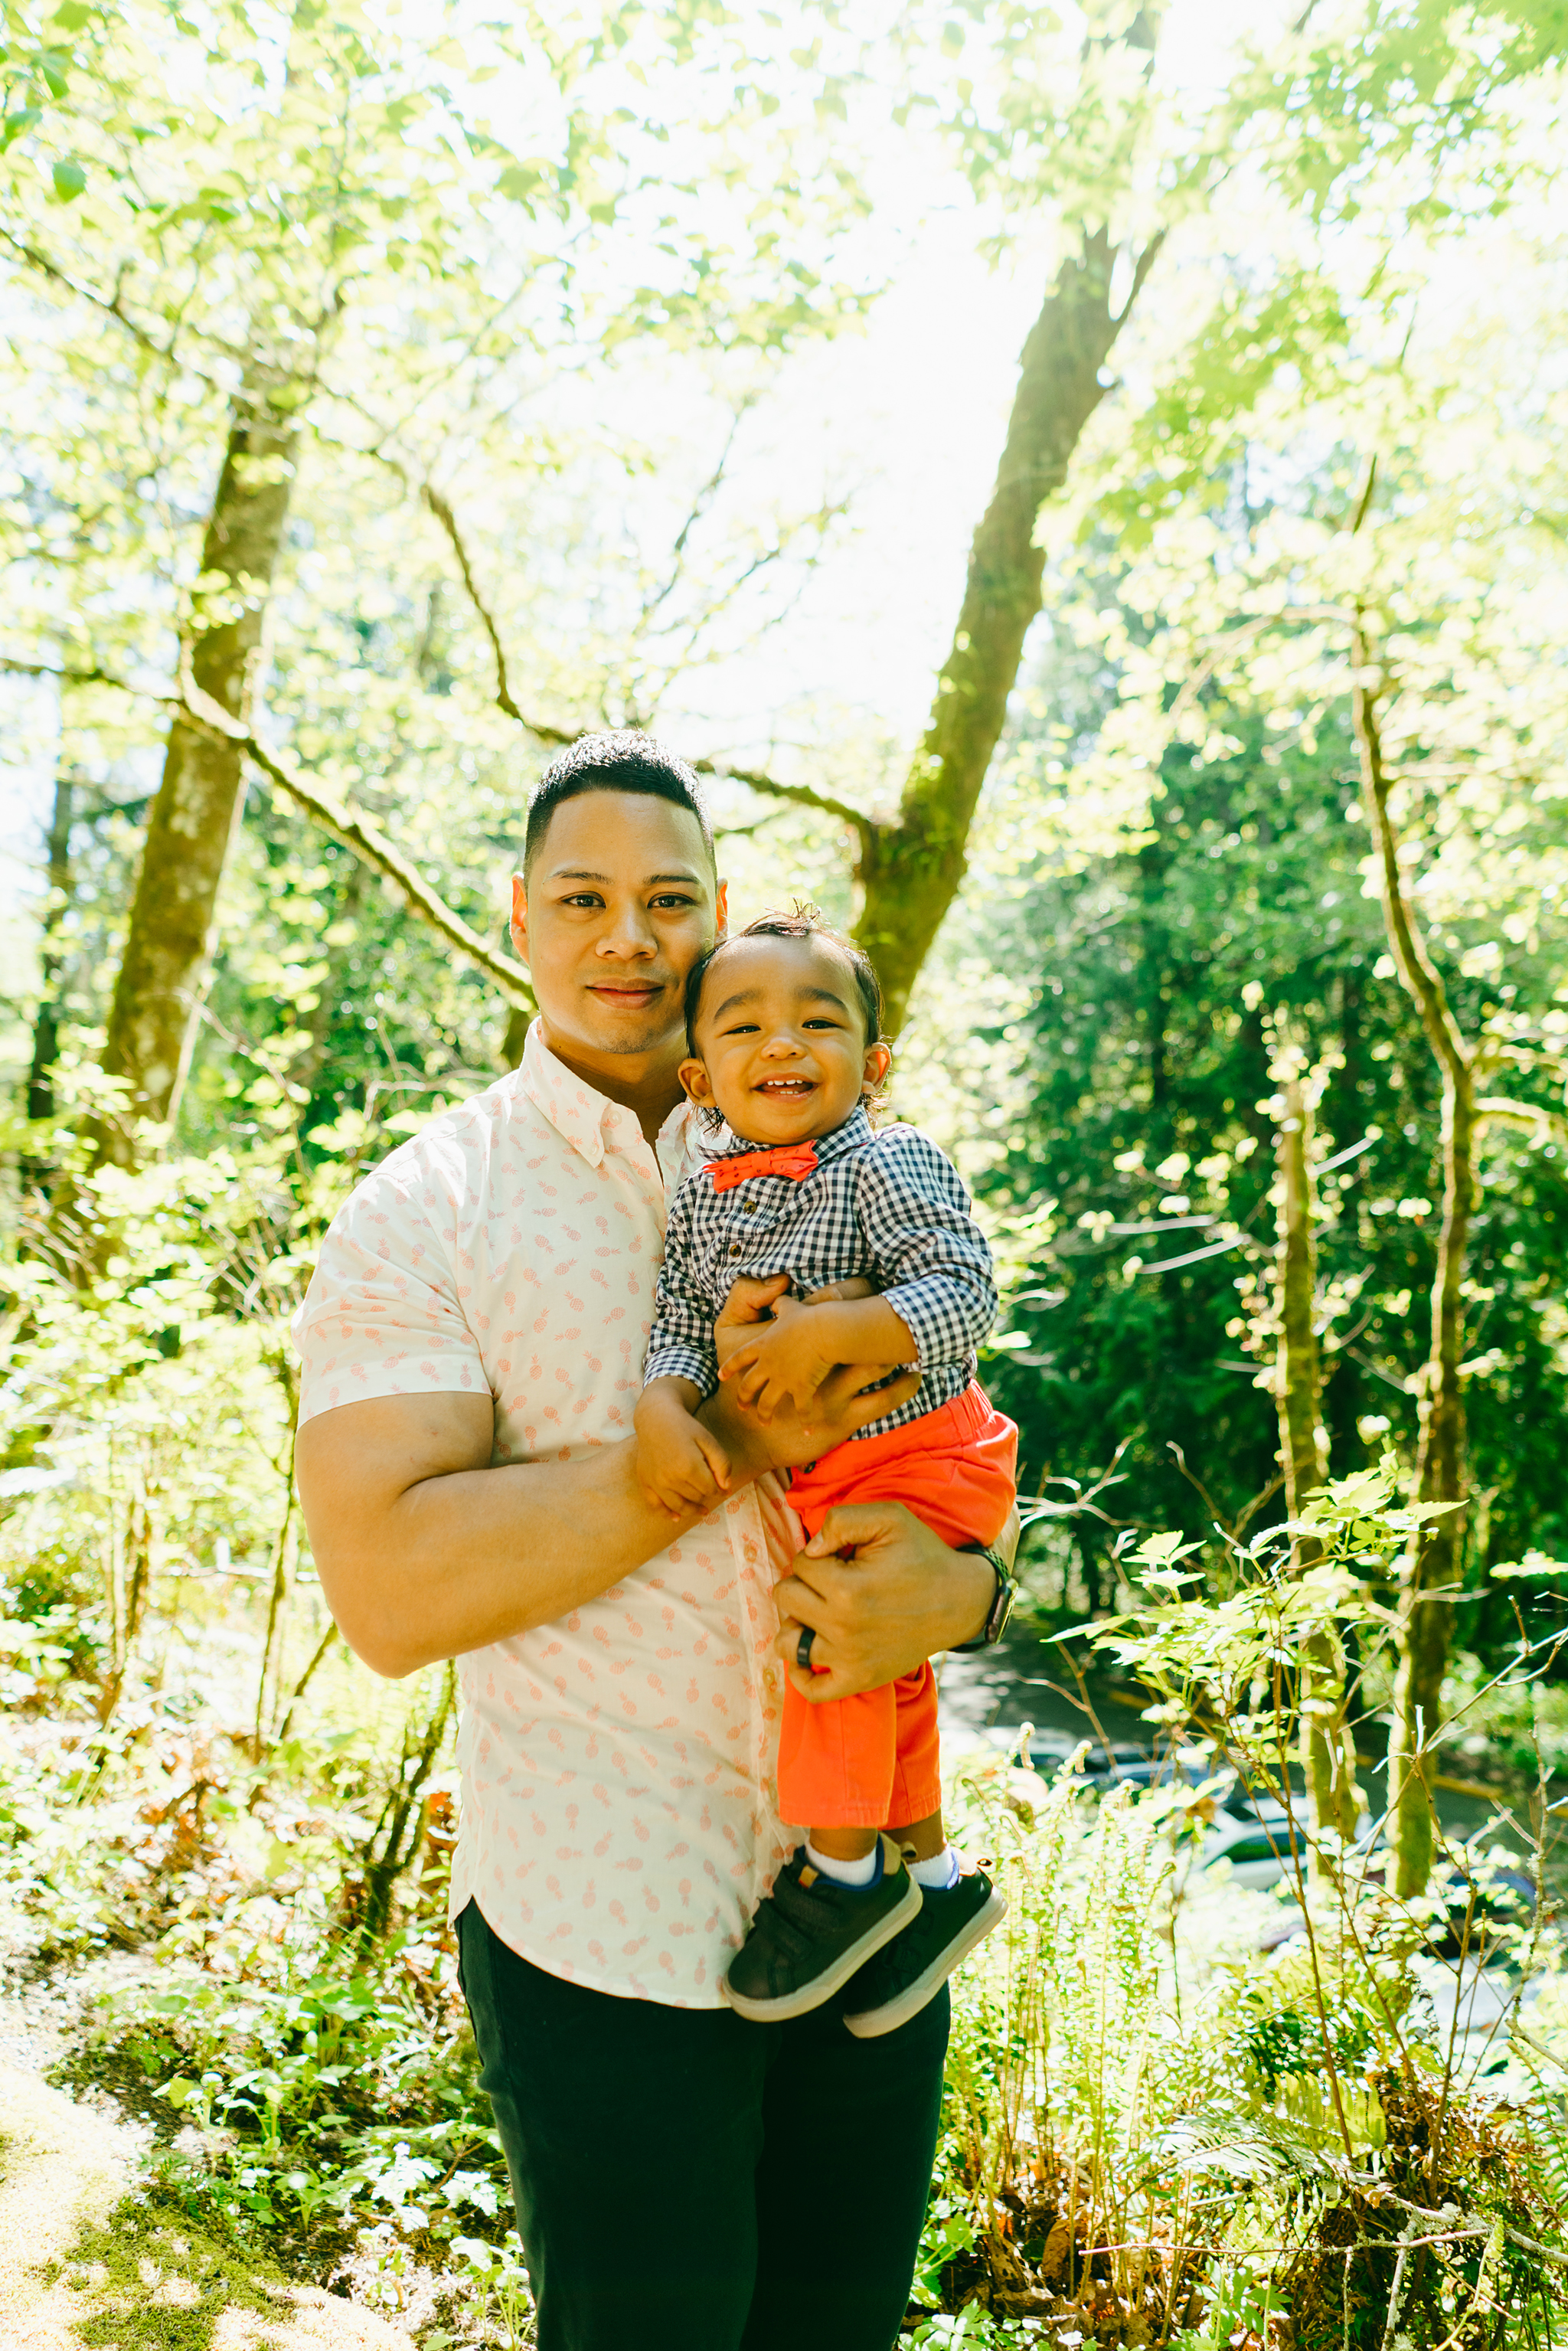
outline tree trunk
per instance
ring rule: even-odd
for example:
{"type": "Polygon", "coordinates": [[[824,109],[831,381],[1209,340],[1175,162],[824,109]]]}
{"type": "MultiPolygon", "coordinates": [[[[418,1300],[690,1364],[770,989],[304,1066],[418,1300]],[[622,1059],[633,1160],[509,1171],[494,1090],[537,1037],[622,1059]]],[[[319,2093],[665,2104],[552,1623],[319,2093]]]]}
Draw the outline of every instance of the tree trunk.
{"type": "Polygon", "coordinates": [[[1085,235],[1081,255],[1062,266],[1023,348],[1019,384],[992,499],[972,541],[965,594],[949,655],[940,674],[930,723],[906,780],[896,823],[862,825],[857,872],[864,898],[854,935],[874,961],[883,984],[889,1035],[896,1035],[904,1021],[912,987],[965,874],[968,834],[993,750],[1000,736],[1029,628],[1040,610],[1044,554],[1035,534],[1041,507],[1062,486],[1076,444],[1106,390],[1101,371],[1156,255],[1157,235],[1135,257],[1131,292],[1120,313],[1111,309],[1110,287],[1115,251],[1104,228],[1085,235]]]}
{"type": "Polygon", "coordinates": [[[48,906],[40,962],[40,990],[27,1085],[27,1116],[39,1121],[54,1115],[55,1103],[51,1072],[58,1050],[61,1007],[59,987],[64,960],[59,946],[57,925],[70,897],[69,850],[73,819],[74,778],[63,770],[57,771],[47,849],[48,906]]]}
{"type": "MultiPolygon", "coordinates": [[[[243,804],[241,752],[176,718],[170,729],[161,785],[150,814],[127,939],[109,1019],[104,1070],[130,1082],[124,1118],[102,1124],[96,1138],[98,1157],[132,1165],[138,1118],[168,1124],[176,1116],[211,969],[217,893],[243,804]]],[[[204,543],[203,572],[225,583],[207,599],[211,617],[191,642],[189,673],[194,685],[235,720],[242,718],[289,506],[298,436],[299,381],[256,364],[234,401],[226,451],[204,543]]]]}
{"type": "MultiPolygon", "coordinates": [[[[1465,1416],[1458,1374],[1463,1348],[1462,1280],[1474,1194],[1475,1106],[1473,1062],[1415,920],[1398,863],[1398,841],[1389,816],[1378,711],[1381,685],[1371,648],[1358,620],[1353,641],[1353,709],[1362,767],[1365,810],[1378,861],[1385,928],[1400,980],[1415,1002],[1442,1078],[1443,1217],[1433,1286],[1430,1348],[1421,1378],[1416,1490],[1420,1500],[1461,1503],[1465,1493],[1465,1416]]],[[[1429,1876],[1434,1845],[1432,1740],[1438,1726],[1453,1612],[1448,1594],[1458,1581],[1464,1549],[1464,1510],[1445,1511],[1424,1540],[1416,1538],[1402,1565],[1394,1718],[1389,1750],[1389,1792],[1395,1828],[1395,1893],[1404,1898],[1422,1892],[1429,1876]]]]}
{"type": "MultiPolygon", "coordinates": [[[[1282,1041],[1272,1070],[1281,1100],[1276,1136],[1276,1284],[1280,1319],[1275,1383],[1288,1515],[1295,1520],[1311,1492],[1326,1482],[1329,1463],[1322,1411],[1321,1364],[1315,1325],[1315,1206],[1312,1178],[1312,1100],[1303,1079],[1301,1050],[1282,1041]]],[[[1346,1679],[1344,1656],[1333,1629],[1325,1627],[1307,1639],[1300,1664],[1301,1755],[1314,1834],[1313,1874],[1332,1879],[1336,1874],[1333,1840],[1353,1841],[1358,1814],[1354,1739],[1345,1719],[1346,1679]]],[[[1302,1573],[1319,1562],[1322,1548],[1312,1538],[1298,1536],[1293,1541],[1293,1565],[1302,1573]]]]}
{"type": "MultiPolygon", "coordinates": [[[[58,926],[70,897],[71,882],[69,854],[73,818],[74,778],[57,768],[51,820],[47,841],[48,899],[40,955],[39,993],[26,1088],[26,1115],[31,1121],[52,1118],[56,1105],[52,1073],[59,1048],[59,1032],[63,1009],[62,977],[65,963],[58,926]]],[[[23,1155],[17,1169],[23,1194],[38,1193],[47,1199],[53,1189],[54,1170],[48,1159],[23,1155]]]]}
{"type": "Polygon", "coordinates": [[[520,1005],[514,1005],[510,1011],[500,1050],[501,1067],[508,1073],[519,1067],[528,1029],[535,1015],[530,1008],[520,1005]]]}

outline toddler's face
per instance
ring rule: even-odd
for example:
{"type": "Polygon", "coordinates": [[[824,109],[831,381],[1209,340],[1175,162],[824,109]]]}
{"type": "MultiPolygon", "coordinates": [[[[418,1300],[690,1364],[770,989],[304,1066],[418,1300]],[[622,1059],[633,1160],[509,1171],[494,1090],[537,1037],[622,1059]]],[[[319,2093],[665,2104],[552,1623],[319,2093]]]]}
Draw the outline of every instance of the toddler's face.
{"type": "Polygon", "coordinates": [[[888,1046],[865,1042],[865,1018],[852,971],[842,955],[822,938],[761,936],[737,940],[726,947],[705,982],[695,1037],[699,1057],[683,1062],[679,1074],[693,1102],[717,1109],[737,1135],[765,1145],[790,1144],[826,1134],[850,1116],[866,1086],[881,1083],[890,1058],[888,1046]]]}

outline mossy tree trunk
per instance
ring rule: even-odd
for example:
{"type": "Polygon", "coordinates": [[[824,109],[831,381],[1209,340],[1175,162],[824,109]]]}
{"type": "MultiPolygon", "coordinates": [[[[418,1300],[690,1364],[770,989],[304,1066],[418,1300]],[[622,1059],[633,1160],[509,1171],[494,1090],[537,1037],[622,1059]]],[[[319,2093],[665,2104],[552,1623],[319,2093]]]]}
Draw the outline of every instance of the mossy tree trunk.
{"type": "Polygon", "coordinates": [[[889,1034],[896,1035],[904,1021],[912,987],[965,875],[969,832],[992,755],[1000,737],[1029,629],[1040,610],[1044,554],[1036,534],[1041,508],[1061,488],[1081,434],[1105,393],[1104,364],[1156,255],[1157,235],[1132,256],[1131,291],[1119,311],[1111,306],[1111,282],[1118,253],[1103,227],[1084,236],[1081,251],[1062,266],[1025,342],[1008,435],[991,498],[972,540],[965,591],[949,653],[939,675],[930,721],[905,782],[896,820],[860,822],[856,871],[863,898],[854,934],[875,963],[884,990],[889,1034]]]}
{"type": "MultiPolygon", "coordinates": [[[[218,890],[243,806],[243,758],[238,747],[175,718],[170,726],[160,788],[151,807],[126,942],[109,1018],[103,1069],[129,1084],[124,1116],[100,1125],[96,1139],[98,1159],[133,1164],[137,1120],[170,1123],[177,1113],[210,975],[218,890]]],[[[234,400],[225,454],[204,541],[202,622],[190,639],[185,673],[196,688],[235,721],[243,718],[289,507],[298,441],[301,380],[256,363],[234,400]]]]}
{"type": "MultiPolygon", "coordinates": [[[[1477,1120],[1474,1059],[1451,1012],[1440,976],[1427,952],[1400,872],[1398,838],[1389,815],[1379,711],[1385,680],[1359,617],[1353,639],[1353,712],[1361,763],[1365,810],[1377,861],[1385,927],[1399,980],[1416,1005],[1442,1082],[1443,1211],[1432,1290],[1429,1353],[1420,1379],[1417,1499],[1457,1505],[1464,1500],[1466,1432],[1460,1374],[1463,1343],[1462,1281],[1474,1197],[1477,1120]]],[[[1395,1849],[1395,1892],[1404,1897],[1420,1893],[1428,1879],[1434,1849],[1432,1740],[1441,1721],[1441,1698],[1453,1619],[1451,1593],[1459,1582],[1465,1546],[1465,1511],[1452,1508],[1411,1549],[1401,1569],[1397,1665],[1388,1768],[1395,1849]]]]}
{"type": "Polygon", "coordinates": [[[63,768],[57,771],[47,848],[48,902],[40,963],[40,986],[27,1084],[27,1116],[38,1120],[52,1117],[56,1106],[51,1072],[58,1052],[61,1010],[60,994],[64,960],[58,927],[71,896],[70,844],[74,814],[74,778],[63,768]]]}
{"type": "MultiPolygon", "coordinates": [[[[1315,1203],[1312,1186],[1313,1089],[1305,1079],[1302,1050],[1281,1039],[1272,1071],[1277,1084],[1275,1289],[1279,1320],[1275,1384],[1288,1516],[1295,1520],[1311,1493],[1326,1481],[1329,1466],[1326,1433],[1322,1423],[1321,1360],[1316,1327],[1315,1203]]],[[[1358,1809],[1354,1738],[1346,1719],[1346,1672],[1343,1651],[1333,1628],[1326,1626],[1307,1639],[1301,1662],[1301,1757],[1315,1837],[1313,1872],[1331,1878],[1334,1874],[1333,1841],[1354,1838],[1358,1809]]],[[[1303,1573],[1320,1561],[1322,1548],[1309,1535],[1293,1539],[1293,1564],[1303,1573]]]]}

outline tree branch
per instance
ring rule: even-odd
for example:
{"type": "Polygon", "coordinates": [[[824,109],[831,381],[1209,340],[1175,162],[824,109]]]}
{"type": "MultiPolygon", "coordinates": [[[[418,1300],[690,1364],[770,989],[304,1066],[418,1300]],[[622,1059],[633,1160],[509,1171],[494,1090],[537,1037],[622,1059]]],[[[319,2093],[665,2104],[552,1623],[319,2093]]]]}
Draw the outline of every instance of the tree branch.
{"type": "MultiPolygon", "coordinates": [[[[450,502],[427,481],[421,485],[420,496],[449,540],[467,596],[489,642],[496,670],[496,705],[538,741],[566,748],[597,729],[586,728],[564,729],[533,718],[520,709],[510,693],[504,646],[494,617],[479,590],[461,531],[450,502]]],[[[739,783],[753,790],[814,809],[852,827],[863,847],[878,830],[873,820],[846,803],[807,786],[782,783],[765,774],[701,757],[689,763],[701,775],[739,783]]]]}
{"type": "Polygon", "coordinates": [[[1166,231],[1163,226],[1150,239],[1134,264],[1133,281],[1127,298],[1113,322],[1118,332],[1128,318],[1166,240],[1166,231]]]}
{"type": "Polygon", "coordinates": [[[493,950],[429,885],[419,872],[370,820],[312,787],[292,765],[279,760],[254,734],[187,680],[184,695],[175,706],[181,718],[198,730],[228,740],[299,809],[356,855],[394,883],[413,908],[455,949],[497,982],[510,1001],[531,1008],[535,1001],[524,967],[493,950]]]}
{"type": "Polygon", "coordinates": [[[1398,840],[1387,809],[1388,778],[1384,762],[1376,694],[1369,681],[1375,665],[1359,606],[1353,619],[1351,644],[1353,720],[1361,757],[1368,820],[1378,856],[1385,919],[1403,985],[1416,1003],[1434,1054],[1454,1085],[1462,1085],[1470,1075],[1471,1057],[1451,1013],[1440,975],[1427,955],[1398,869],[1398,840]]]}
{"type": "Polygon", "coordinates": [[[229,741],[307,816],[398,888],[411,907],[454,947],[497,983],[511,1002],[532,1010],[535,1001],[524,967],[493,950],[441,897],[373,822],[309,784],[298,770],[269,751],[256,736],[186,678],[183,694],[168,695],[140,687],[100,669],[75,671],[0,657],[0,670],[75,684],[101,684],[139,698],[156,702],[196,732],[229,741]]]}
{"type": "Polygon", "coordinates": [[[1541,1106],[1518,1102],[1507,1098],[1487,1096],[1477,1099],[1473,1105],[1475,1120],[1500,1118],[1516,1120],[1532,1126],[1540,1133],[1549,1133],[1561,1141],[1568,1141],[1568,1123],[1561,1115],[1541,1106]]]}
{"type": "Polygon", "coordinates": [[[451,503],[427,478],[419,488],[422,500],[447,537],[458,567],[464,588],[490,643],[496,672],[495,702],[504,713],[540,740],[565,747],[577,740],[585,730],[563,730],[528,718],[517,706],[510,692],[504,648],[495,619],[480,592],[451,503]]]}
{"type": "Polygon", "coordinates": [[[708,758],[699,758],[689,762],[700,775],[737,782],[757,792],[815,809],[820,812],[831,816],[853,829],[863,845],[883,830],[876,820],[842,801],[808,786],[783,783],[761,772],[746,769],[708,758]]]}

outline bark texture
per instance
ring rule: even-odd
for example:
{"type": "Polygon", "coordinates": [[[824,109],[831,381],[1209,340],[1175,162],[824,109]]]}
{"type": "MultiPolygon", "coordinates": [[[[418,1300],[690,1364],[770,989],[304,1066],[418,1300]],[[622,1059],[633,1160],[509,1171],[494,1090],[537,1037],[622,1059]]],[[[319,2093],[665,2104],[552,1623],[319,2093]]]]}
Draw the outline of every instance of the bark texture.
{"type": "Polygon", "coordinates": [[[896,821],[856,820],[862,904],[855,935],[872,956],[883,986],[889,1035],[904,1024],[912,987],[965,874],[968,835],[989,763],[1003,727],[1028,631],[1040,610],[1044,554],[1035,534],[1041,508],[1063,486],[1074,448],[1105,391],[1103,366],[1156,254],[1157,236],[1134,256],[1132,290],[1119,312],[1111,308],[1110,289],[1116,252],[1103,228],[1084,237],[1081,252],[1061,269],[1023,347],[1019,384],[993,495],[972,541],[965,592],[949,654],[940,673],[930,722],[905,783],[896,821]]]}
{"type": "MultiPolygon", "coordinates": [[[[218,889],[243,805],[241,753],[237,747],[177,716],[171,724],[160,788],[151,809],[127,939],[110,1015],[104,1064],[106,1073],[128,1081],[126,1116],[99,1131],[98,1155],[128,1165],[133,1158],[135,1121],[172,1122],[177,1113],[210,974],[218,889]]],[[[290,502],[298,436],[298,381],[256,367],[234,400],[225,458],[204,543],[202,569],[213,585],[210,622],[194,634],[189,650],[188,682],[233,720],[242,720],[290,502]]]]}
{"type": "MultiPolygon", "coordinates": [[[[1465,1496],[1465,1416],[1459,1373],[1463,1349],[1462,1280],[1475,1191],[1476,1101],[1474,1060],[1448,1006],[1441,977],[1427,952],[1400,872],[1397,834],[1389,816],[1379,714],[1381,682],[1375,653],[1358,620],[1353,641],[1353,713],[1360,757],[1366,813],[1378,862],[1383,908],[1391,951],[1402,984],[1416,1004],[1442,1081],[1443,1213],[1432,1291],[1430,1346],[1419,1393],[1418,1499],[1461,1504],[1465,1496]]],[[[1441,1721],[1441,1695],[1452,1626],[1451,1592],[1458,1583],[1465,1546],[1465,1511],[1447,1510],[1424,1541],[1415,1542],[1402,1567],[1397,1667],[1389,1760],[1396,1894],[1406,1897],[1421,1892],[1429,1876],[1434,1846],[1432,1740],[1441,1721]]]]}

